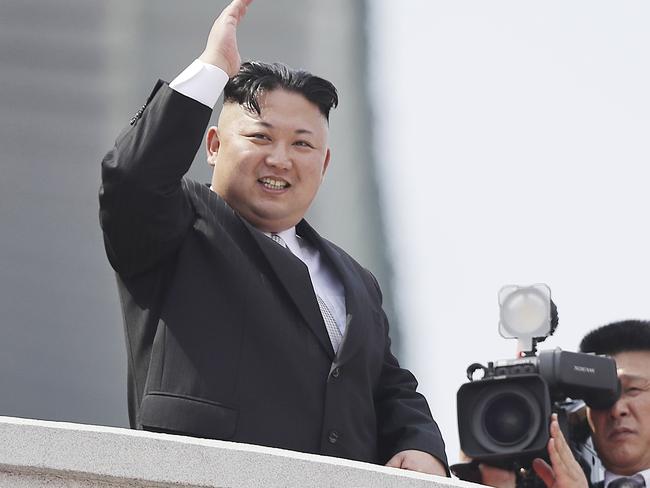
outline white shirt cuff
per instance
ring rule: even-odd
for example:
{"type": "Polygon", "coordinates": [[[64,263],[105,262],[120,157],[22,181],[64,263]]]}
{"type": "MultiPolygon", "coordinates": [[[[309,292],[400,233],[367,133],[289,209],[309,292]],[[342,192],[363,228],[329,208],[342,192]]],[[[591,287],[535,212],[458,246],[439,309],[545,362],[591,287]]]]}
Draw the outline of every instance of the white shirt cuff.
{"type": "Polygon", "coordinates": [[[170,88],[213,109],[229,78],[223,70],[218,67],[196,59],[169,84],[170,88]]]}

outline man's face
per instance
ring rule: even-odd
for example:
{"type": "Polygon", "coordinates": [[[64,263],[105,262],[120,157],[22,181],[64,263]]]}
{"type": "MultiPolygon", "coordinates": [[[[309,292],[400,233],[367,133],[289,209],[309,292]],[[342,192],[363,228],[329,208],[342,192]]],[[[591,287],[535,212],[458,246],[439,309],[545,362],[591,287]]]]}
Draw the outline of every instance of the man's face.
{"type": "Polygon", "coordinates": [[[246,220],[260,230],[268,232],[278,232],[296,225],[304,216],[316,194],[328,165],[330,154],[327,144],[328,138],[328,123],[317,107],[300,94],[278,89],[259,96],[261,115],[253,114],[234,102],[225,104],[220,116],[218,128],[209,128],[207,139],[208,162],[214,166],[212,188],[246,220]]]}
{"type": "Polygon", "coordinates": [[[616,362],[622,386],[622,396],[610,410],[588,410],[588,416],[596,448],[605,467],[616,474],[625,475],[632,475],[644,469],[650,468],[650,351],[621,352],[613,356],[616,362]]]}

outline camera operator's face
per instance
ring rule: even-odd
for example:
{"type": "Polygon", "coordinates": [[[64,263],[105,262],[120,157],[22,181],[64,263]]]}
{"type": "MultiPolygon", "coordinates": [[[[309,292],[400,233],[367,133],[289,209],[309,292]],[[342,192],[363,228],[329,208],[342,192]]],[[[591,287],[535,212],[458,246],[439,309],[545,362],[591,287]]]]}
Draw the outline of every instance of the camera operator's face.
{"type": "Polygon", "coordinates": [[[620,380],[622,385],[622,396],[610,410],[589,410],[588,415],[596,448],[603,463],[610,471],[622,475],[632,475],[642,470],[650,468],[650,352],[646,351],[622,352],[613,356],[616,361],[620,380]]]}

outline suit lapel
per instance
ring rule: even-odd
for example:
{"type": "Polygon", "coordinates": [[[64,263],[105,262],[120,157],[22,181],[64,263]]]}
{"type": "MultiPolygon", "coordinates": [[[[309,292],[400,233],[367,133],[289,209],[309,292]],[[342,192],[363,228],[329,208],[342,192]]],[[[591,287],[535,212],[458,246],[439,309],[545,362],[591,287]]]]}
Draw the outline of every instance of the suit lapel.
{"type": "Polygon", "coordinates": [[[320,312],[307,267],[304,263],[287,249],[275,243],[264,234],[242,219],[265,256],[287,292],[328,356],[333,360],[334,352],[320,312]]]}
{"type": "MultiPolygon", "coordinates": [[[[303,219],[297,226],[297,233],[318,248],[324,259],[328,261],[340,278],[345,290],[346,312],[346,330],[339,350],[334,361],[334,352],[315,295],[308,270],[305,264],[287,249],[281,247],[242,218],[238,217],[252,237],[298,310],[317,339],[324,351],[333,362],[333,367],[341,364],[351,358],[367,340],[367,328],[376,318],[371,311],[377,306],[370,300],[363,282],[350,258],[322,237],[303,219]]],[[[225,205],[233,215],[237,214],[216,194],[203,185],[194,184],[193,192],[205,191],[221,205],[225,205]]],[[[198,206],[206,219],[214,219],[213,212],[198,206]]]]}
{"type": "Polygon", "coordinates": [[[363,284],[348,256],[342,253],[319,235],[304,219],[298,224],[297,229],[298,234],[307,239],[320,250],[323,259],[327,260],[342,281],[345,291],[346,313],[346,329],[341,345],[334,362],[333,367],[342,364],[351,358],[365,341],[368,325],[371,320],[371,307],[363,284]]]}

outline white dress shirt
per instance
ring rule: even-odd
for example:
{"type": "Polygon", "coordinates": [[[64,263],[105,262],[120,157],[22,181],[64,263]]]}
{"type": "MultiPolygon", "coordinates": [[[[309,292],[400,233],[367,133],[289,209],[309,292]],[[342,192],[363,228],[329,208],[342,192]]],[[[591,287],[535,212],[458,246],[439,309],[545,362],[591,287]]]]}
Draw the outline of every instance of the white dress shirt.
{"type": "MultiPolygon", "coordinates": [[[[307,266],[315,293],[325,302],[332,313],[341,334],[345,334],[346,324],[346,310],[344,286],[330,265],[322,259],[318,250],[296,234],[295,227],[288,229],[278,233],[288,246],[289,250],[307,266]]],[[[228,80],[228,75],[221,69],[197,59],[172,81],[169,85],[172,89],[213,109],[228,80]]],[[[271,234],[265,233],[269,238],[271,234]]]]}
{"type": "Polygon", "coordinates": [[[213,109],[229,78],[223,70],[218,67],[196,59],[169,84],[170,88],[213,109]]]}
{"type": "MultiPolygon", "coordinates": [[[[326,304],[332,314],[339,329],[342,335],[345,335],[346,323],[346,314],[345,293],[344,288],[339,278],[327,263],[321,259],[320,251],[296,234],[295,227],[276,233],[282,238],[291,252],[297,257],[307,266],[313,287],[315,292],[326,304]]],[[[264,234],[270,237],[269,233],[264,234]]]]}

